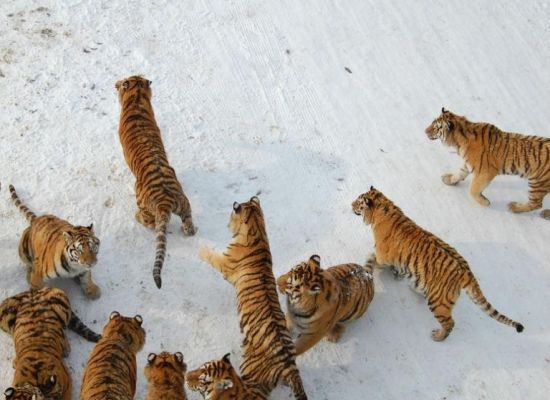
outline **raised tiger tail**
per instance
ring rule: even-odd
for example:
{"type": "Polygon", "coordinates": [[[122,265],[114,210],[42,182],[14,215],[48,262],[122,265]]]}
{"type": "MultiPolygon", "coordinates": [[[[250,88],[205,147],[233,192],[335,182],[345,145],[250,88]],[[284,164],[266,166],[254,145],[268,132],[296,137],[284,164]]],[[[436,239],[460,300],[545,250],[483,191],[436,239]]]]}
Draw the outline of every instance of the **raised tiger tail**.
{"type": "Polygon", "coordinates": [[[514,327],[518,333],[522,332],[524,330],[524,326],[520,323],[515,321],[500,313],[489,303],[483,294],[479,286],[478,282],[474,278],[470,285],[464,288],[466,292],[472,301],[482,309],[487,315],[501,323],[514,327]]]}
{"type": "Polygon", "coordinates": [[[68,325],[69,328],[82,337],[91,342],[97,343],[101,339],[101,335],[94,332],[84,324],[74,312],[72,312],[68,325]]]}
{"type": "Polygon", "coordinates": [[[156,286],[160,289],[162,284],[161,277],[161,271],[165,257],[166,251],[166,235],[167,227],[171,217],[172,209],[170,206],[158,206],[155,218],[155,230],[156,252],[153,270],[153,276],[156,286]]]}
{"type": "Polygon", "coordinates": [[[10,184],[9,186],[9,190],[11,194],[11,197],[14,203],[25,216],[28,221],[31,222],[37,217],[19,198],[15,190],[14,186],[10,184]]]}
{"type": "Polygon", "coordinates": [[[290,387],[296,400],[306,400],[308,399],[304,389],[302,380],[298,370],[296,366],[294,366],[286,369],[283,373],[283,379],[290,387]]]}

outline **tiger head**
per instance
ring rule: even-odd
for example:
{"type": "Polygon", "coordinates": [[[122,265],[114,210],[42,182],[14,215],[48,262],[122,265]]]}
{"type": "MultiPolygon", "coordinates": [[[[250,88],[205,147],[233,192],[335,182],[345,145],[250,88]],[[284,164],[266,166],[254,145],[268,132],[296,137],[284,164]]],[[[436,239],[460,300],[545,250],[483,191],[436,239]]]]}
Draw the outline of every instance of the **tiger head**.
{"type": "Polygon", "coordinates": [[[368,225],[373,223],[374,215],[378,209],[382,209],[387,212],[389,208],[397,208],[390,200],[385,197],[383,193],[371,186],[369,191],[358,196],[352,203],[352,209],[355,214],[363,217],[364,222],[368,225]]]}
{"type": "Polygon", "coordinates": [[[309,260],[299,264],[294,267],[287,273],[278,278],[277,283],[278,289],[282,294],[286,294],[288,302],[293,306],[300,308],[302,310],[309,310],[315,307],[318,297],[327,288],[328,283],[323,274],[320,264],[320,257],[317,255],[312,255],[309,260]]]}
{"type": "Polygon", "coordinates": [[[230,355],[228,352],[222,359],[209,361],[205,363],[197,369],[191,371],[186,374],[186,381],[187,385],[190,390],[199,392],[205,400],[210,400],[228,397],[237,387],[241,385],[241,380],[234,369],[229,359],[230,355]]]}
{"type": "Polygon", "coordinates": [[[117,311],[113,311],[110,316],[110,320],[104,328],[103,331],[102,338],[118,338],[121,342],[129,347],[133,353],[139,352],[142,348],[145,342],[145,332],[142,326],[143,319],[139,314],[134,317],[125,317],[120,315],[117,311]]]}
{"type": "Polygon", "coordinates": [[[0,329],[9,334],[13,334],[13,330],[15,326],[18,307],[21,301],[15,296],[13,296],[4,300],[0,305],[0,329]]]}
{"type": "Polygon", "coordinates": [[[234,202],[233,206],[233,210],[230,217],[229,228],[234,236],[242,235],[245,240],[249,236],[255,236],[260,231],[265,233],[265,227],[264,220],[259,198],[253,195],[248,202],[242,203],[234,202]]]}
{"type": "Polygon", "coordinates": [[[187,366],[184,361],[183,355],[180,351],[173,354],[166,352],[162,352],[158,354],[150,353],[147,359],[147,364],[144,370],[144,374],[149,382],[163,384],[169,383],[173,386],[182,386],[187,366]]]}
{"type": "Polygon", "coordinates": [[[44,400],[45,397],[39,388],[31,385],[27,383],[20,386],[12,387],[7,388],[4,392],[5,400],[44,400]]]}
{"type": "Polygon", "coordinates": [[[459,116],[443,108],[442,109],[440,116],[433,120],[431,124],[424,130],[430,140],[442,139],[440,140],[446,144],[454,144],[453,135],[457,127],[463,124],[466,120],[463,116],[459,116]]]}
{"type": "Polygon", "coordinates": [[[81,226],[75,227],[69,231],[64,231],[63,235],[65,242],[65,247],[64,251],[67,259],[72,267],[78,270],[85,270],[94,266],[97,262],[97,254],[99,249],[100,241],[95,235],[93,229],[93,224],[87,227],[81,226]]]}
{"type": "Polygon", "coordinates": [[[115,87],[118,93],[119,97],[119,101],[121,105],[127,97],[131,96],[137,92],[139,92],[146,95],[147,99],[151,100],[152,94],[151,87],[152,81],[146,79],[139,75],[135,75],[118,81],[116,82],[115,87]]]}

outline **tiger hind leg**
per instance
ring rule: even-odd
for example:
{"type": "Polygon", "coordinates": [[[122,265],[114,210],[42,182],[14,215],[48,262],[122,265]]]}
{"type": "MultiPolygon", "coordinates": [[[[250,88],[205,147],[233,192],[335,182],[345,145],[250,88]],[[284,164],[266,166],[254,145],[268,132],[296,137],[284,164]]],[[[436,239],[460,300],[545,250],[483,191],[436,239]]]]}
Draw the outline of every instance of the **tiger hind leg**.
{"type": "Polygon", "coordinates": [[[441,177],[443,182],[447,185],[455,185],[462,181],[470,174],[468,166],[466,163],[460,168],[460,170],[454,173],[450,173],[446,174],[441,177]]]}
{"type": "Polygon", "coordinates": [[[193,223],[190,203],[184,194],[180,199],[178,209],[176,213],[182,220],[182,224],[181,228],[185,236],[193,236],[197,230],[193,223]]]}
{"type": "Polygon", "coordinates": [[[454,327],[455,323],[452,317],[452,310],[458,298],[459,294],[459,290],[453,290],[454,294],[449,298],[448,290],[443,289],[443,296],[440,292],[429,297],[428,302],[430,309],[440,324],[442,328],[433,330],[431,336],[434,341],[442,341],[448,337],[454,327]],[[444,300],[439,297],[444,296],[444,300]]]}
{"type": "Polygon", "coordinates": [[[136,221],[148,228],[150,229],[154,229],[155,227],[155,216],[151,213],[145,209],[140,207],[136,213],[135,216],[136,221]]]}
{"type": "Polygon", "coordinates": [[[543,203],[543,199],[548,192],[546,183],[544,186],[537,182],[529,181],[529,201],[524,203],[516,202],[510,202],[507,207],[514,213],[528,212],[537,209],[541,208],[543,203]]]}
{"type": "Polygon", "coordinates": [[[340,323],[336,323],[332,329],[328,332],[327,336],[327,340],[334,343],[338,342],[345,330],[345,326],[344,325],[340,323]]]}
{"type": "Polygon", "coordinates": [[[480,205],[485,206],[489,206],[490,202],[482,193],[484,189],[488,186],[497,174],[496,172],[492,171],[490,172],[474,173],[473,179],[470,188],[470,194],[480,205]]]}
{"type": "Polygon", "coordinates": [[[285,369],[282,374],[283,379],[290,387],[293,393],[296,400],[307,400],[307,396],[303,387],[303,383],[300,376],[299,372],[295,364],[293,364],[285,369]]]}

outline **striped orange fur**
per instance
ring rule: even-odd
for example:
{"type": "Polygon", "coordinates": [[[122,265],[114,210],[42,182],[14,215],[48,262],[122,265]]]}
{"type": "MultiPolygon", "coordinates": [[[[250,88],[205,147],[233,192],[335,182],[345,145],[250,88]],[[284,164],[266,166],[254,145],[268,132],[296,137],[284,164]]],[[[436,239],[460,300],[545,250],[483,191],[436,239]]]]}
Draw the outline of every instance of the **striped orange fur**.
{"type": "Polygon", "coordinates": [[[131,318],[122,316],[115,311],[110,314],[110,319],[104,328],[102,337],[93,349],[87,363],[83,376],[80,395],[80,400],[132,400],[135,394],[136,386],[136,355],[142,348],[145,342],[145,332],[142,326],[142,318],[138,315],[131,318]]]}
{"type": "Polygon", "coordinates": [[[19,246],[19,256],[27,268],[27,279],[32,289],[39,289],[43,287],[45,281],[55,277],[72,278],[79,283],[84,293],[90,298],[95,299],[100,297],[101,291],[92,278],[91,268],[96,264],[100,241],[95,235],[93,229],[93,224],[87,227],[81,226],[74,226],[64,220],[52,215],[36,216],[18,197],[14,187],[10,184],[9,188],[13,202],[25,216],[31,225],[23,232],[19,246]]]}
{"type": "Polygon", "coordinates": [[[7,388],[4,392],[5,400],[46,400],[40,389],[34,386],[27,384],[25,384],[20,386],[7,388]]]}
{"type": "Polygon", "coordinates": [[[151,102],[151,81],[139,76],[133,76],[117,82],[115,86],[118,92],[121,109],[119,135],[123,150],[125,159],[136,180],[135,187],[138,209],[135,220],[147,227],[155,229],[156,235],[156,255],[153,270],[154,281],[157,287],[161,288],[161,271],[165,257],[166,249],[166,230],[173,212],[182,219],[182,229],[185,235],[194,235],[196,230],[192,221],[191,206],[177,178],[174,170],[169,164],[160,133],[155,118],[151,102]]]}
{"type": "Polygon", "coordinates": [[[295,360],[295,348],[288,332],[278,299],[275,279],[273,275],[271,254],[262,210],[258,197],[252,197],[247,203],[234,203],[229,225],[234,238],[222,255],[207,248],[201,248],[200,258],[209,263],[223,275],[236,289],[241,330],[244,334],[242,363],[240,369],[245,384],[257,384],[266,396],[271,392],[281,378],[290,385],[296,399],[307,399],[295,360]]]}
{"type": "Polygon", "coordinates": [[[187,385],[189,389],[200,393],[204,400],[266,400],[267,398],[259,388],[255,386],[245,384],[233,367],[229,358],[230,354],[226,354],[222,359],[208,361],[196,369],[187,373],[186,377],[187,385]]]}
{"type": "Polygon", "coordinates": [[[295,343],[297,356],[305,352],[326,336],[329,341],[334,342],[338,341],[345,329],[346,324],[361,317],[366,311],[374,295],[374,286],[371,265],[362,266],[355,264],[343,264],[331,267],[325,270],[321,268],[319,255],[312,255],[309,260],[301,263],[294,267],[288,272],[278,278],[277,283],[280,293],[286,294],[287,306],[287,312],[286,317],[289,330],[297,329],[298,337],[295,343]]]}
{"type": "Polygon", "coordinates": [[[150,353],[147,359],[147,364],[144,370],[144,374],[149,384],[146,400],[156,400],[160,399],[167,400],[185,400],[187,399],[184,387],[185,381],[185,374],[187,367],[185,363],[181,352],[177,352],[173,354],[166,352],[162,352],[158,354],[150,353]]]}
{"type": "Polygon", "coordinates": [[[15,344],[15,350],[13,387],[19,387],[27,384],[40,389],[47,399],[59,399],[70,400],[72,386],[70,373],[63,360],[70,352],[70,345],[63,329],[69,327],[85,338],[90,341],[97,341],[100,337],[84,325],[72,311],[68,297],[62,290],[55,288],[44,288],[36,291],[32,290],[20,293],[4,300],[0,305],[0,328],[12,336],[15,344]]]}
{"type": "Polygon", "coordinates": [[[433,234],[423,229],[408,217],[381,192],[372,187],[369,191],[360,195],[351,205],[355,214],[362,216],[364,223],[371,226],[374,235],[375,253],[369,261],[379,267],[390,267],[396,277],[409,277],[413,287],[427,298],[429,307],[440,324],[442,329],[432,331],[432,338],[437,341],[442,341],[448,336],[455,324],[452,315],[452,310],[462,290],[464,290],[473,302],[481,308],[485,313],[499,322],[514,327],[518,333],[523,331],[523,325],[499,313],[487,300],[480,289],[479,285],[466,260],[452,247],[433,234]]]}
{"type": "MultiPolygon", "coordinates": [[[[467,177],[472,171],[473,177],[470,187],[470,194],[480,205],[487,206],[491,203],[482,193],[485,189],[497,175],[517,175],[528,180],[529,186],[529,202],[512,202],[508,205],[510,210],[517,213],[531,211],[542,207],[544,198],[550,191],[550,138],[535,136],[528,136],[516,133],[504,132],[494,125],[482,122],[471,122],[464,117],[442,109],[441,115],[432,122],[426,129],[426,133],[431,140],[441,139],[444,144],[456,148],[465,163],[457,173],[449,173],[442,176],[443,182],[448,185],[455,185],[467,177]]],[[[550,219],[550,210],[543,210],[542,215],[545,219],[550,219]]]]}

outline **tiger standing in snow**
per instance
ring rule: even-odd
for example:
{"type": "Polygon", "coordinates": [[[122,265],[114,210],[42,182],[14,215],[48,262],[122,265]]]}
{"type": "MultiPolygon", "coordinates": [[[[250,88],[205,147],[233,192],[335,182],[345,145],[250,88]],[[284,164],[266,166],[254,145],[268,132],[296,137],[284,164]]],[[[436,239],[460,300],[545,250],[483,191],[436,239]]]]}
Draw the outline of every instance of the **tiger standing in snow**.
{"type": "Polygon", "coordinates": [[[286,326],[284,314],[281,310],[278,298],[275,279],[273,274],[271,253],[262,210],[259,199],[255,196],[247,202],[241,203],[234,202],[229,224],[233,239],[223,253],[216,253],[205,247],[201,248],[200,257],[220,272],[236,289],[241,330],[244,334],[242,362],[240,368],[242,379],[246,385],[250,382],[258,385],[266,397],[271,392],[281,377],[290,386],[296,399],[305,400],[307,398],[299,372],[295,362],[295,348],[286,326]]]}
{"type": "MultiPolygon", "coordinates": [[[[544,198],[550,191],[550,139],[536,136],[528,136],[515,133],[504,132],[492,124],[480,122],[470,122],[465,117],[456,115],[442,108],[441,114],[426,129],[426,133],[429,139],[433,140],[440,139],[443,144],[456,148],[464,160],[464,164],[458,172],[442,175],[443,182],[448,185],[455,185],[462,181],[472,172],[473,178],[470,188],[470,194],[480,205],[487,206],[491,203],[482,193],[485,189],[497,175],[518,175],[523,178],[527,178],[529,183],[529,201],[524,203],[516,202],[511,202],[507,205],[511,211],[518,213],[531,211],[542,207],[544,198]]],[[[550,219],[550,210],[545,210],[540,214],[546,219],[550,219]]]]}
{"type": "Polygon", "coordinates": [[[410,277],[413,288],[427,297],[429,307],[442,327],[431,332],[433,340],[442,341],[449,335],[455,324],[452,315],[453,308],[462,290],[464,290],[473,302],[477,305],[489,316],[504,324],[514,327],[518,333],[523,331],[523,325],[499,313],[487,300],[483,294],[475,277],[471,271],[467,262],[456,250],[433,234],[423,229],[408,217],[390,200],[379,191],[371,187],[369,191],[360,195],[352,204],[352,209],[356,215],[362,216],[364,223],[371,226],[375,243],[375,253],[369,261],[377,267],[390,267],[396,277],[410,277]]]}
{"type": "Polygon", "coordinates": [[[365,313],[374,296],[374,286],[371,265],[344,264],[331,267],[325,270],[321,268],[321,261],[319,255],[312,255],[309,260],[301,263],[294,267],[288,272],[278,278],[277,283],[280,293],[286,294],[287,304],[287,324],[289,331],[296,329],[299,334],[295,343],[296,354],[300,355],[312,347],[324,337],[333,342],[338,342],[345,329],[345,324],[357,319],[365,313]]]}
{"type": "Polygon", "coordinates": [[[155,118],[151,102],[151,81],[139,76],[133,76],[116,82],[121,109],[119,135],[125,159],[136,180],[135,187],[138,211],[135,216],[136,220],[144,226],[155,230],[156,236],[156,253],[153,271],[154,280],[157,287],[161,288],[161,271],[165,257],[166,249],[166,231],[172,213],[178,214],[182,221],[182,230],[185,235],[194,235],[196,230],[192,221],[191,206],[177,178],[174,170],[169,164],[160,133],[155,118]]]}

